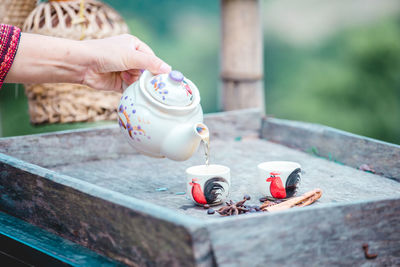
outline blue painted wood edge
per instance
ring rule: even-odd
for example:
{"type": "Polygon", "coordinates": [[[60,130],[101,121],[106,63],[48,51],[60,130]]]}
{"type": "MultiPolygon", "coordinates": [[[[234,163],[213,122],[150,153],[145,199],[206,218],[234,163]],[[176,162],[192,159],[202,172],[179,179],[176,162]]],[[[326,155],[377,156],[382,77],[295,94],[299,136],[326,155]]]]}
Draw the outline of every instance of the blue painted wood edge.
{"type": "Polygon", "coordinates": [[[79,179],[57,173],[57,172],[32,164],[26,162],[2,153],[0,153],[0,161],[13,167],[36,175],[62,185],[70,187],[76,190],[89,195],[130,209],[143,214],[162,220],[185,227],[189,231],[194,231],[205,226],[204,221],[200,220],[164,207],[163,208],[160,202],[160,206],[132,197],[127,196],[117,192],[106,189],[79,179]]]}
{"type": "Polygon", "coordinates": [[[68,264],[74,266],[122,266],[121,264],[94,252],[84,247],[46,231],[38,227],[32,225],[22,220],[18,219],[3,212],[0,212],[0,234],[8,237],[33,249],[41,252],[60,261],[68,264]]]}

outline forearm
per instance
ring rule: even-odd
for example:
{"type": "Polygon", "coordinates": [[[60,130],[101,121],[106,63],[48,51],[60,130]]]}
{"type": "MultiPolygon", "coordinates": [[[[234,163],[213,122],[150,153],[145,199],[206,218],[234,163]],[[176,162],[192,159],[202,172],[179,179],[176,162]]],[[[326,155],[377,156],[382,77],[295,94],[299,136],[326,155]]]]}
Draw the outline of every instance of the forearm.
{"type": "Polygon", "coordinates": [[[22,33],[18,50],[10,70],[6,78],[5,82],[10,83],[38,83],[57,82],[82,83],[86,70],[91,63],[90,52],[83,42],[72,40],[51,37],[26,33],[22,33]]]}
{"type": "Polygon", "coordinates": [[[136,37],[126,34],[103,39],[80,41],[71,40],[26,33],[22,33],[17,51],[13,62],[9,70],[9,63],[2,73],[8,72],[5,81],[7,83],[57,83],[62,82],[83,84],[95,89],[106,90],[121,90],[123,81],[129,85],[138,79],[142,69],[146,69],[155,74],[171,72],[171,67],[156,56],[150,48],[136,37]]]}

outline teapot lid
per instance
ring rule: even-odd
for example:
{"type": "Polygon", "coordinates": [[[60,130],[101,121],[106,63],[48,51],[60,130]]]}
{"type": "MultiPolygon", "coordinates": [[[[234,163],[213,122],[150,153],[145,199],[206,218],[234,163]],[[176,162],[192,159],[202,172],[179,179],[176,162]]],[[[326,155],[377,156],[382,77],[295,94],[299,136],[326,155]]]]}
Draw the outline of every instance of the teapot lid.
{"type": "Polygon", "coordinates": [[[146,81],[146,85],[145,86],[146,90],[155,100],[168,106],[183,107],[190,106],[193,102],[194,97],[193,95],[192,84],[189,80],[184,77],[182,73],[176,70],[172,70],[169,74],[161,74],[154,76],[150,79],[146,81]]]}

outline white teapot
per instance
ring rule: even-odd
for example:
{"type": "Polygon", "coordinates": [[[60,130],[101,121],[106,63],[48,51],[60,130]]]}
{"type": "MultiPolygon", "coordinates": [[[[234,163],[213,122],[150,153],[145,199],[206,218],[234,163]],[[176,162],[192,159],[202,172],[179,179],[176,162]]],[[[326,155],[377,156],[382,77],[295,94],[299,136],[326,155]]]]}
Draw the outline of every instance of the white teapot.
{"type": "Polygon", "coordinates": [[[168,74],[162,74],[155,76],[148,71],[144,71],[139,80],[126,88],[121,98],[118,110],[118,119],[120,127],[123,133],[128,139],[130,144],[136,149],[143,154],[154,157],[166,157],[170,159],[179,161],[188,160],[197,149],[202,139],[206,140],[209,135],[208,128],[203,123],[203,114],[200,102],[200,95],[196,86],[178,71],[172,71],[168,74]]]}

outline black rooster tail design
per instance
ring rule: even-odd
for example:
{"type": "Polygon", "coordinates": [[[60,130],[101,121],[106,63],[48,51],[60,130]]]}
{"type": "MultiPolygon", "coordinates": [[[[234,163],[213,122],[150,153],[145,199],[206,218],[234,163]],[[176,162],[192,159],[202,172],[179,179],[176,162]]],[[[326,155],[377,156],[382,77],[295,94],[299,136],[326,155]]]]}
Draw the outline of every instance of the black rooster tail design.
{"type": "Polygon", "coordinates": [[[222,183],[226,183],[227,185],[227,181],[224,178],[220,177],[215,177],[206,181],[204,185],[204,195],[208,204],[210,204],[215,203],[218,199],[219,196],[225,191],[224,186],[220,184],[222,183]]]}
{"type": "Polygon", "coordinates": [[[297,188],[300,181],[301,180],[300,175],[301,170],[302,169],[298,168],[291,173],[287,179],[285,187],[286,191],[286,197],[288,198],[294,196],[297,191],[297,188]]]}

